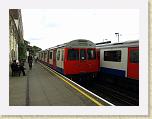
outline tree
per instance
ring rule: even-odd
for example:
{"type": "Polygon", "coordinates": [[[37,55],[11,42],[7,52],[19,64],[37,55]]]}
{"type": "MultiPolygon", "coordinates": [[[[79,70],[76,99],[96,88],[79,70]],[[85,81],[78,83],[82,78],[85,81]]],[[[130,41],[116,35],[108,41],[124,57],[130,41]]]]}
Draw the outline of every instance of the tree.
{"type": "Polygon", "coordinates": [[[36,55],[37,52],[42,50],[42,49],[36,46],[34,46],[32,47],[33,53],[33,55],[36,55]]]}
{"type": "Polygon", "coordinates": [[[37,52],[42,50],[42,49],[36,46],[33,46],[27,45],[27,52],[28,50],[30,54],[34,56],[35,56],[37,52]]]}
{"type": "Polygon", "coordinates": [[[19,60],[26,59],[26,45],[23,43],[19,42],[18,47],[18,58],[19,60]]]}

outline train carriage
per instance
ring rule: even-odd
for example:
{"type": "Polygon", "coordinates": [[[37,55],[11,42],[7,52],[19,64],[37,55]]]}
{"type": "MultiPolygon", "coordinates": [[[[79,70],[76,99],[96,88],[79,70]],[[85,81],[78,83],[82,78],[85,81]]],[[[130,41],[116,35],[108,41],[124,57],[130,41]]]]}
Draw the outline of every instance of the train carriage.
{"type": "MultiPolygon", "coordinates": [[[[78,39],[72,41],[49,49],[45,51],[44,50],[45,58],[41,61],[46,64],[55,70],[73,79],[75,79],[78,77],[84,76],[95,77],[97,73],[99,70],[99,65],[97,55],[96,48],[94,43],[88,40],[82,39],[78,39]],[[46,55],[47,53],[48,55],[46,55]],[[45,57],[47,56],[47,58],[45,57]]],[[[44,52],[40,52],[41,55],[44,52]]]]}
{"type": "Polygon", "coordinates": [[[128,88],[130,84],[133,86],[135,86],[135,89],[138,89],[139,79],[139,41],[127,41],[129,42],[117,43],[112,44],[98,45],[96,46],[99,51],[100,49],[100,73],[101,79],[106,79],[111,82],[114,83],[116,82],[124,85],[127,83],[126,87],[127,86],[128,88]]]}

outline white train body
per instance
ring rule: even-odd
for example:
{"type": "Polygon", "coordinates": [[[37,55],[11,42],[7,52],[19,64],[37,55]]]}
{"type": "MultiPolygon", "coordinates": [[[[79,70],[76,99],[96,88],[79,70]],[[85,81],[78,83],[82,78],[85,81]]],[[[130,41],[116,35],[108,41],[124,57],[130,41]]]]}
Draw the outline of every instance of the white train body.
{"type": "MultiPolygon", "coordinates": [[[[139,65],[137,61],[137,63],[131,63],[130,60],[130,53],[134,51],[140,52],[139,51],[139,41],[134,41],[132,42],[127,42],[115,44],[110,44],[98,46],[97,47],[100,51],[100,71],[101,73],[111,75],[120,77],[125,78],[129,78],[134,77],[135,77],[137,80],[139,76],[139,68],[138,70],[139,65]],[[130,72],[132,67],[133,68],[135,68],[136,72],[137,73],[131,74],[130,72]],[[131,67],[130,69],[129,67],[130,65],[131,67]],[[131,75],[130,74],[133,76],[129,77],[131,75]],[[129,75],[128,73],[129,71],[129,75]]],[[[137,57],[136,58],[139,62],[139,57],[137,57]]]]}

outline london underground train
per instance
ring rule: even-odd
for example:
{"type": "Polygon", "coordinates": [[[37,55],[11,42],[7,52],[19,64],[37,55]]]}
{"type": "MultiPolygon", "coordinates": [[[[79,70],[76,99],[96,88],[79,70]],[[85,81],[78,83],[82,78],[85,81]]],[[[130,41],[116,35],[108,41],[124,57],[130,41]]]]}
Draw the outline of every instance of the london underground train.
{"type": "Polygon", "coordinates": [[[76,80],[78,76],[79,77],[85,76],[94,78],[99,70],[99,61],[98,57],[96,50],[96,45],[92,42],[88,40],[82,39],[78,39],[67,43],[51,48],[39,52],[39,61],[50,67],[60,73],[74,80],[75,78],[76,80]]]}
{"type": "Polygon", "coordinates": [[[100,52],[100,78],[101,76],[103,80],[105,79],[109,79],[106,77],[110,77],[109,78],[111,82],[119,82],[121,86],[121,84],[127,84],[125,83],[129,84],[124,86],[130,87],[128,86],[136,86],[133,88],[138,89],[139,81],[139,42],[138,40],[136,41],[128,41],[120,43],[107,44],[101,45],[96,45],[96,47],[100,52]]]}

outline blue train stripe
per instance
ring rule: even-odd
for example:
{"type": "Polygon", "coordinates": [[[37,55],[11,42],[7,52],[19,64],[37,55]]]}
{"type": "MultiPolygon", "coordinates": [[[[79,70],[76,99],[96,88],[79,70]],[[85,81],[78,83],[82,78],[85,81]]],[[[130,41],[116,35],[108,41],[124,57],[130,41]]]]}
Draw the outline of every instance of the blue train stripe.
{"type": "Polygon", "coordinates": [[[114,69],[102,67],[100,67],[100,72],[102,73],[109,74],[121,77],[125,77],[125,71],[123,70],[114,69]]]}
{"type": "Polygon", "coordinates": [[[55,67],[51,64],[49,64],[43,61],[40,62],[44,62],[42,63],[49,67],[53,69],[62,74],[64,74],[64,69],[61,68],[56,66],[55,67]]]}
{"type": "Polygon", "coordinates": [[[58,67],[56,67],[56,69],[59,73],[64,74],[64,70],[62,68],[58,67]]]}

